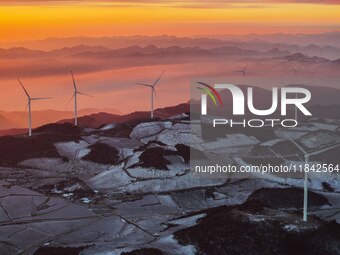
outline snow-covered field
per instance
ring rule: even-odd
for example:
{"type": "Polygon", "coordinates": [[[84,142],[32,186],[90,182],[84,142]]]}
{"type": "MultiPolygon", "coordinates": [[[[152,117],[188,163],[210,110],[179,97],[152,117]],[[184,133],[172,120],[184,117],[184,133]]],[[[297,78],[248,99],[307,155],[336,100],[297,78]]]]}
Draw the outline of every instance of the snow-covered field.
{"type": "MultiPolygon", "coordinates": [[[[33,254],[38,248],[57,247],[81,247],[82,254],[118,254],[142,248],[155,248],[167,254],[196,254],[196,248],[191,245],[180,245],[174,237],[176,231],[193,226],[207,215],[200,211],[215,207],[240,205],[246,202],[252,193],[263,188],[273,189],[296,188],[300,189],[304,186],[302,179],[284,177],[271,174],[261,174],[247,178],[209,178],[191,172],[187,158],[191,155],[189,145],[196,149],[213,152],[217,147],[222,148],[225,153],[232,152],[231,161],[239,166],[249,164],[244,159],[245,155],[253,153],[253,148],[269,148],[288,164],[294,160],[280,155],[281,143],[287,138],[301,139],[306,147],[312,147],[317,143],[313,137],[308,135],[313,132],[332,141],[338,137],[334,124],[323,125],[316,123],[308,127],[288,131],[276,130],[277,138],[264,141],[256,137],[243,134],[231,134],[211,142],[205,142],[200,137],[200,131],[196,123],[191,133],[189,121],[177,117],[164,121],[143,122],[136,125],[128,137],[117,137],[113,132],[119,125],[114,123],[106,125],[100,129],[83,130],[81,135],[74,140],[68,138],[52,143],[53,157],[44,156],[26,157],[16,165],[0,168],[0,254],[33,254]],[[107,158],[112,158],[112,162],[108,163],[107,158]]],[[[340,180],[338,174],[325,174],[317,176],[311,173],[309,183],[310,190],[325,197],[329,204],[319,208],[313,208],[309,213],[319,216],[323,219],[340,221],[340,180]]],[[[295,231],[296,225],[287,224],[286,231],[295,231]]],[[[248,216],[251,221],[258,221],[260,217],[248,216]]]]}

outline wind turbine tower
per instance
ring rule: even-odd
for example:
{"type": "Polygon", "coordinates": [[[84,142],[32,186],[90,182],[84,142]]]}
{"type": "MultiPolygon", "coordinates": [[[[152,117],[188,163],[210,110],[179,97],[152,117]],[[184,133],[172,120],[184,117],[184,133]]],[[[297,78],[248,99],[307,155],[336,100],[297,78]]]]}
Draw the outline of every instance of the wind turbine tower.
{"type": "Polygon", "coordinates": [[[157,94],[155,88],[155,87],[158,83],[162,76],[163,76],[165,72],[164,70],[158,78],[157,78],[153,84],[136,83],[137,85],[149,87],[151,91],[151,109],[150,114],[151,112],[151,118],[154,118],[154,94],[157,99],[157,94]]]}
{"type": "Polygon", "coordinates": [[[28,101],[28,103],[26,107],[26,111],[28,108],[28,122],[29,136],[32,136],[32,120],[31,103],[33,101],[42,100],[51,99],[50,97],[40,98],[32,98],[29,94],[20,80],[19,78],[18,81],[23,89],[27,97],[28,101]]]}
{"type": "Polygon", "coordinates": [[[72,71],[71,70],[72,81],[73,79],[74,92],[69,102],[73,99],[74,99],[74,125],[77,126],[78,124],[78,113],[77,98],[78,94],[90,97],[94,97],[93,96],[86,94],[82,92],[78,91],[74,76],[72,71]]]}

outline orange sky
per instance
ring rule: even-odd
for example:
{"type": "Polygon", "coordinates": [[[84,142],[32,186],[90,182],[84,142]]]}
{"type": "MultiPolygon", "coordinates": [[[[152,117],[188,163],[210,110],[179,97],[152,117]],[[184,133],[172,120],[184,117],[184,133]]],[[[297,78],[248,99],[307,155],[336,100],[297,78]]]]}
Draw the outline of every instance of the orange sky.
{"type": "Polygon", "coordinates": [[[310,3],[314,0],[306,0],[302,3],[294,3],[294,1],[252,1],[248,3],[244,1],[235,1],[231,2],[226,0],[200,1],[164,1],[160,0],[146,1],[84,1],[80,2],[67,0],[61,1],[6,1],[0,0],[0,42],[53,37],[60,37],[82,35],[90,36],[140,34],[169,34],[180,35],[233,34],[286,32],[291,33],[312,33],[338,30],[340,23],[340,4],[336,4],[337,0],[324,0],[322,4],[310,3]]]}
{"type": "MultiPolygon", "coordinates": [[[[10,42],[22,40],[32,40],[53,37],[90,36],[106,36],[138,34],[143,35],[155,35],[166,34],[182,36],[201,35],[216,35],[260,33],[316,33],[332,31],[340,31],[340,0],[244,0],[240,1],[230,0],[212,0],[208,1],[180,0],[169,1],[161,0],[154,0],[142,1],[137,0],[117,1],[113,0],[99,1],[88,0],[76,1],[25,0],[21,1],[9,0],[0,0],[0,42],[10,42]]],[[[138,109],[148,110],[149,105],[145,99],[149,97],[149,91],[134,87],[136,81],[146,81],[151,82],[157,74],[167,68],[167,73],[159,89],[159,96],[162,102],[161,106],[172,105],[186,101],[189,97],[188,85],[190,76],[197,77],[196,69],[200,72],[208,70],[206,75],[212,74],[217,67],[221,68],[220,73],[225,73],[225,67],[212,64],[203,64],[197,69],[198,64],[192,63],[188,66],[167,66],[165,62],[163,66],[146,66],[130,69],[106,71],[76,75],[83,90],[96,96],[96,100],[89,98],[80,98],[80,108],[106,108],[110,107],[118,109],[124,113],[138,109]],[[132,88],[136,93],[130,94],[132,88]]],[[[56,98],[45,102],[40,102],[34,105],[35,110],[49,109],[72,110],[72,106],[64,106],[72,93],[72,85],[68,71],[63,76],[51,77],[38,77],[30,79],[26,77],[21,77],[31,93],[36,96],[52,96],[56,98]]],[[[10,80],[1,80],[0,89],[2,93],[6,89],[6,94],[0,93],[0,110],[24,110],[26,103],[25,97],[15,78],[10,80]]]]}

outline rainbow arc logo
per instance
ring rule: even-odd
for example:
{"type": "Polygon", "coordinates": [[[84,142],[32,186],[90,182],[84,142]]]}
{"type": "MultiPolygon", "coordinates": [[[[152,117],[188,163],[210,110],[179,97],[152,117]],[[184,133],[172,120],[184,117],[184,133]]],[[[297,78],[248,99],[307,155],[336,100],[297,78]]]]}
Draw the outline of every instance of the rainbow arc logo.
{"type": "Polygon", "coordinates": [[[222,100],[220,95],[218,91],[211,86],[203,82],[196,82],[199,84],[205,87],[198,87],[196,88],[202,91],[207,94],[211,98],[215,105],[216,107],[217,105],[217,101],[218,101],[221,106],[223,106],[222,100]],[[217,98],[217,100],[215,99],[217,98]]]}

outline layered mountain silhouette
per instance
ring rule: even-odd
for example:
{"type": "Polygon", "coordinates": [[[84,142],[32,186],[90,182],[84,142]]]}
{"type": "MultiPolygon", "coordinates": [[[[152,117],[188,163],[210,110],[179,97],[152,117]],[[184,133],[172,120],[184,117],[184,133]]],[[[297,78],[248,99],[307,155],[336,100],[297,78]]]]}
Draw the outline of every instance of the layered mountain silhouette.
{"type": "MultiPolygon", "coordinates": [[[[21,48],[0,49],[0,61],[6,61],[7,65],[3,65],[0,69],[0,74],[3,79],[15,79],[18,77],[38,77],[56,75],[64,75],[75,67],[78,73],[86,73],[106,70],[145,66],[168,65],[193,63],[222,62],[225,66],[229,66],[233,65],[235,61],[257,61],[261,60],[271,66],[278,64],[277,62],[318,64],[325,66],[330,63],[337,65],[338,61],[332,61],[323,56],[329,56],[333,59],[340,58],[340,49],[328,49],[331,54],[320,56],[317,50],[321,51],[323,48],[317,49],[312,53],[310,48],[307,55],[303,48],[296,50],[293,46],[276,44],[269,44],[265,43],[258,46],[256,43],[246,44],[241,42],[235,43],[228,42],[224,45],[206,48],[202,46],[184,46],[174,45],[165,47],[154,44],[143,46],[136,44],[126,47],[112,49],[101,45],[92,46],[86,45],[79,45],[46,51],[21,48]],[[21,61],[14,61],[20,58],[21,61]]],[[[318,66],[322,70],[322,66],[318,66]]]]}
{"type": "Polygon", "coordinates": [[[5,49],[0,49],[0,59],[15,58],[27,59],[34,58],[47,58],[70,57],[103,58],[132,56],[133,57],[155,55],[165,56],[167,55],[180,56],[184,57],[189,55],[200,56],[228,55],[233,56],[281,56],[288,55],[289,51],[286,50],[282,51],[277,47],[263,51],[248,49],[238,46],[227,46],[215,47],[207,49],[199,46],[191,47],[183,47],[176,45],[165,47],[161,47],[151,44],[144,47],[137,45],[115,49],[111,49],[101,46],[95,46],[79,45],[71,47],[66,47],[49,51],[34,50],[22,47],[5,49]]]}
{"type": "Polygon", "coordinates": [[[302,62],[315,63],[324,63],[331,62],[331,61],[327,59],[322,57],[312,56],[312,57],[304,55],[305,54],[299,53],[296,53],[282,57],[278,58],[280,59],[290,61],[302,62]]]}
{"type": "Polygon", "coordinates": [[[331,33],[309,34],[270,34],[266,35],[262,34],[234,35],[219,36],[218,38],[195,37],[195,38],[171,36],[172,35],[148,36],[141,35],[125,36],[121,36],[89,37],[83,36],[63,38],[54,37],[40,40],[22,41],[18,42],[4,43],[0,44],[0,47],[10,47],[14,45],[18,47],[26,47],[34,49],[40,49],[49,50],[56,49],[63,45],[66,47],[72,47],[81,44],[93,46],[101,45],[108,48],[121,48],[128,45],[129,46],[136,44],[137,41],[140,46],[146,46],[151,44],[155,44],[161,47],[168,47],[174,45],[185,47],[200,46],[206,48],[210,48],[228,45],[235,45],[238,43],[239,45],[250,44],[251,41],[254,45],[280,44],[289,46],[294,44],[299,46],[310,45],[322,45],[322,47],[330,47],[331,44],[334,47],[340,47],[340,32],[329,32],[331,33]]]}

